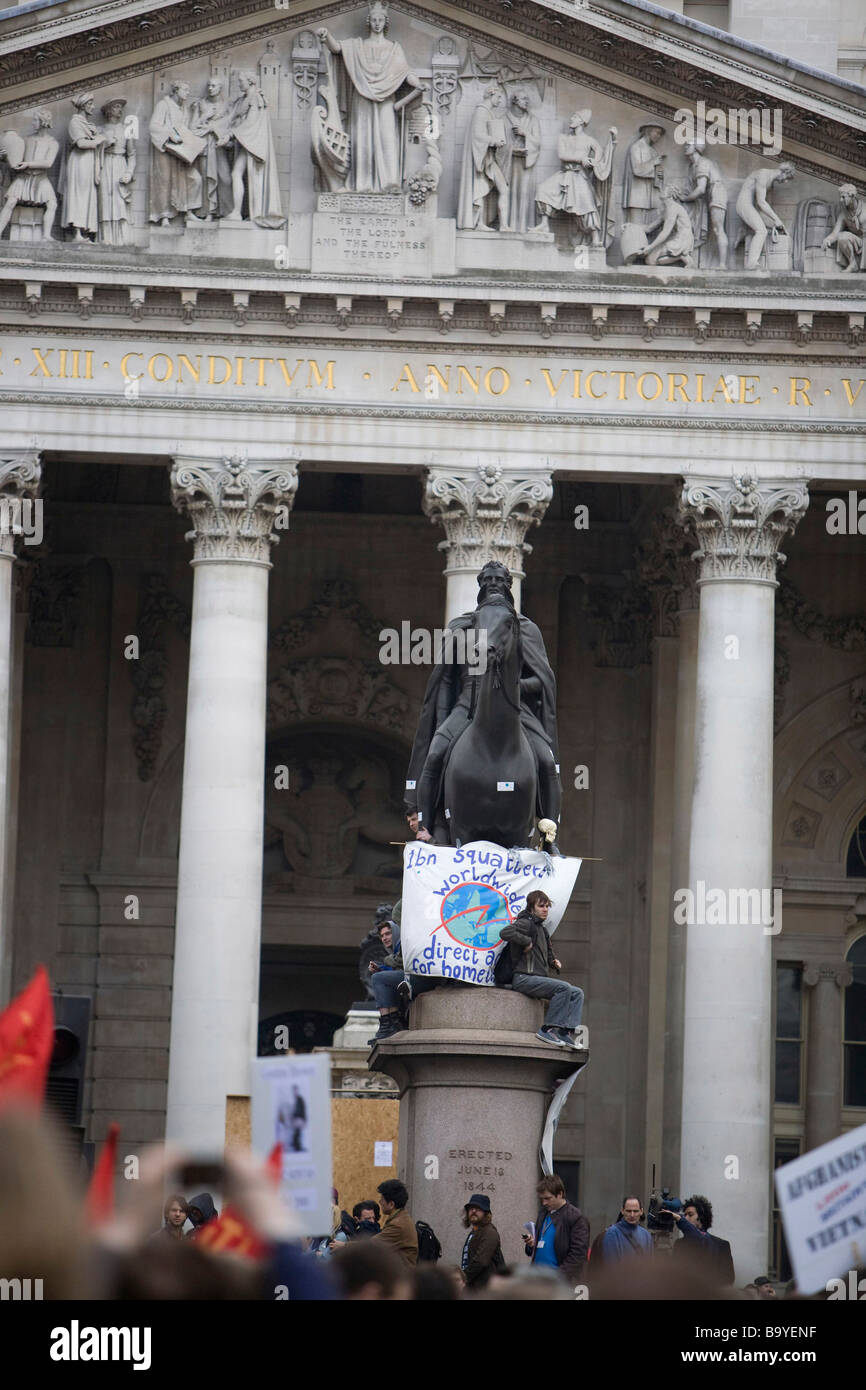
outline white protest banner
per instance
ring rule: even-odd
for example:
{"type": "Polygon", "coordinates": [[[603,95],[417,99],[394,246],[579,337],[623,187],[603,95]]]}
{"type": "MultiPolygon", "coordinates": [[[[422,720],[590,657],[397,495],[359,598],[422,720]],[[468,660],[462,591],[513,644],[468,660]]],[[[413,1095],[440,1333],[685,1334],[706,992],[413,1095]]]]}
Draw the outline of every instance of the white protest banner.
{"type": "Polygon", "coordinates": [[[544,1126],[539,1152],[539,1160],[542,1173],[546,1175],[553,1175],[553,1144],[560,1116],[575,1082],[586,1064],[584,1063],[567,1077],[558,1083],[548,1110],[544,1126]]]}
{"type": "Polygon", "coordinates": [[[332,1158],[330,1057],[323,1054],[257,1059],[252,1064],[251,1126],[252,1146],[262,1155],[267,1155],[278,1142],[282,1150],[281,1198],[298,1219],[301,1235],[324,1235],[332,1232],[332,1158]]]}
{"type": "Polygon", "coordinates": [[[582,861],[574,858],[550,857],[540,851],[506,849],[484,840],[456,848],[415,843],[405,846],[400,937],[404,969],[411,974],[445,977],[487,986],[494,984],[493,967],[503,944],[499,934],[523,909],[528,892],[541,889],[553,902],[545,926],[550,933],[554,932],[568,904],[582,861]]]}
{"type": "Polygon", "coordinates": [[[787,1245],[800,1293],[809,1294],[824,1291],[830,1280],[866,1263],[866,1124],[799,1157],[776,1170],[775,1179],[787,1245]]]}

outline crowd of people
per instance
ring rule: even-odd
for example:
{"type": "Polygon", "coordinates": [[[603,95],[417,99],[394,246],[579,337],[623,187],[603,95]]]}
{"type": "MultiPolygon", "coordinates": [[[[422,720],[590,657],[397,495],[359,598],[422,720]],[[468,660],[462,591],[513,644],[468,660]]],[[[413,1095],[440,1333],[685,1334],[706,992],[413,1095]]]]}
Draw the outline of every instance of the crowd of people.
{"type": "MultiPolygon", "coordinates": [[[[96,1221],[64,1155],[61,1135],[50,1119],[32,1109],[0,1112],[0,1276],[9,1281],[29,1279],[38,1271],[44,1299],[171,1300],[555,1300],[610,1299],[639,1300],[774,1299],[778,1292],[766,1274],[737,1290],[729,1243],[711,1234],[712,1206],[704,1196],[692,1195],[670,1216],[680,1235],[669,1245],[660,1244],[648,1229],[641,1198],[627,1195],[617,1218],[590,1242],[590,1225],[556,1173],[541,1178],[537,1185],[538,1211],[523,1227],[524,1257],[508,1262],[499,1233],[503,1220],[509,1233],[525,1213],[495,1212],[486,1193],[473,1193],[461,1208],[455,1203],[453,1229],[437,1233],[459,1256],[454,1262],[443,1259],[438,1235],[412,1215],[408,1188],[396,1178],[379,1183],[375,1198],[361,1198],[348,1213],[334,1192],[333,1229],[318,1238],[305,1237],[281,1200],[272,1174],[248,1152],[228,1150],[225,1157],[222,1223],[229,1210],[244,1242],[207,1239],[222,1219],[208,1191],[184,1198],[171,1181],[184,1169],[177,1153],[158,1147],[142,1158],[139,1180],[127,1183],[118,1210],[96,1221]],[[163,1209],[164,1224],[155,1232],[154,1212],[163,1209]]],[[[791,1285],[784,1297],[798,1297],[791,1285]]]]}

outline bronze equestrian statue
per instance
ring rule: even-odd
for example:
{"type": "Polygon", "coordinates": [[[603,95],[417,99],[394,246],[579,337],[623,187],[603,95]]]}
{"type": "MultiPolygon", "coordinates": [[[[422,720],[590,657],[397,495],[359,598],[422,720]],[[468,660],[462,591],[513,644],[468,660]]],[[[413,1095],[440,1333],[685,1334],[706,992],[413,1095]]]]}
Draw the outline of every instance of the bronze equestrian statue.
{"type": "MultiPolygon", "coordinates": [[[[474,633],[476,649],[487,655],[474,669],[469,660],[444,660],[432,670],[419,720],[407,778],[406,811],[418,811],[421,824],[440,843],[462,844],[485,839],[507,848],[527,846],[538,824],[551,846],[559,822],[561,791],[558,769],[555,680],[538,626],[515,610],[509,569],[498,561],[485,564],[478,576],[479,594],[477,609],[452,620],[448,629],[474,633]]],[[[461,644],[454,642],[450,650],[459,656],[461,644]]]]}

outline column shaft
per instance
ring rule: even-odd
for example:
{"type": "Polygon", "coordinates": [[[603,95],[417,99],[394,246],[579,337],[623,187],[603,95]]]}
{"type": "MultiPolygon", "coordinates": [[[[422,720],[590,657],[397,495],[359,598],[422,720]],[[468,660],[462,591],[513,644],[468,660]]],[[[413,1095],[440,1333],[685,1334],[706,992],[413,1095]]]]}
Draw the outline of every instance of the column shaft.
{"type": "Polygon", "coordinates": [[[250,1061],[256,1054],[261,917],[268,625],[268,558],[277,499],[291,498],[298,483],[295,465],[280,470],[235,459],[216,464],[192,461],[175,465],[171,476],[175,503],[190,512],[196,545],[179,855],[166,1137],[199,1150],[221,1151],[225,1138],[226,1096],[249,1094],[250,1061]]]}
{"type": "MultiPolygon", "coordinates": [[[[694,775],[696,682],[698,639],[698,608],[680,610],[674,761],[674,801],[670,880],[672,893],[689,883],[689,846],[694,775]]],[[[672,913],[672,899],[668,907],[670,919],[667,968],[662,1155],[662,1180],[674,1190],[680,1189],[683,1055],[683,1024],[685,981],[685,928],[672,913]]]]}
{"type": "MultiPolygon", "coordinates": [[[[712,1196],[718,1232],[731,1240],[739,1270],[761,1270],[766,1266],[770,1154],[770,1022],[772,939],[760,924],[698,924],[688,925],[685,980],[682,1152],[682,1180],[689,1189],[712,1196]],[[725,1178],[726,1166],[740,1177],[725,1178]]],[[[731,889],[764,890],[771,886],[772,750],[774,592],[771,586],[729,582],[702,587],[698,649],[696,765],[688,884],[698,897],[698,882],[729,895],[731,889]],[[726,640],[739,639],[740,659],[726,659],[726,640]]]]}
{"type": "Polygon", "coordinates": [[[778,930],[772,893],[772,817],[774,594],[780,542],[805,512],[809,500],[804,484],[763,484],[743,475],[727,480],[688,480],[680,506],[695,521],[701,565],[696,702],[695,781],[692,808],[688,885],[693,897],[686,933],[682,1131],[682,1185],[709,1197],[715,1209],[714,1229],[731,1243],[739,1283],[767,1266],[769,1238],[771,1091],[770,1087],[772,933],[778,930]]]}
{"type": "Polygon", "coordinates": [[[248,1094],[249,1063],[256,1051],[262,875],[268,572],[263,567],[233,563],[204,564],[195,568],[180,838],[167,1135],[174,1140],[221,1149],[224,1139],[226,1094],[248,1094]]]}
{"type": "Polygon", "coordinates": [[[21,509],[26,499],[28,506],[38,490],[41,472],[37,454],[22,452],[0,454],[0,1009],[8,1002],[11,985],[12,955],[12,883],[14,871],[10,825],[13,808],[10,803],[13,786],[12,756],[14,729],[13,697],[16,680],[13,659],[15,592],[14,568],[16,539],[23,531],[21,509]]]}

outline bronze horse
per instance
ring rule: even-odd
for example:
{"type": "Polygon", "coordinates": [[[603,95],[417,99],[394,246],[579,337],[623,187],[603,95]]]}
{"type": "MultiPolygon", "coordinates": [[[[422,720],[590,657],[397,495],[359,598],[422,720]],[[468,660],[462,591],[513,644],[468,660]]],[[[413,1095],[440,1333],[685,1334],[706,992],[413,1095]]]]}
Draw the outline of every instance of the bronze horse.
{"type": "Polygon", "coordinates": [[[526,846],[536,824],[537,776],[535,756],[521,723],[520,688],[522,656],[519,618],[510,604],[492,603],[479,607],[475,612],[476,648],[486,652],[486,670],[477,678],[470,722],[452,748],[444,774],[444,801],[452,844],[488,840],[505,847],[526,846]]]}

